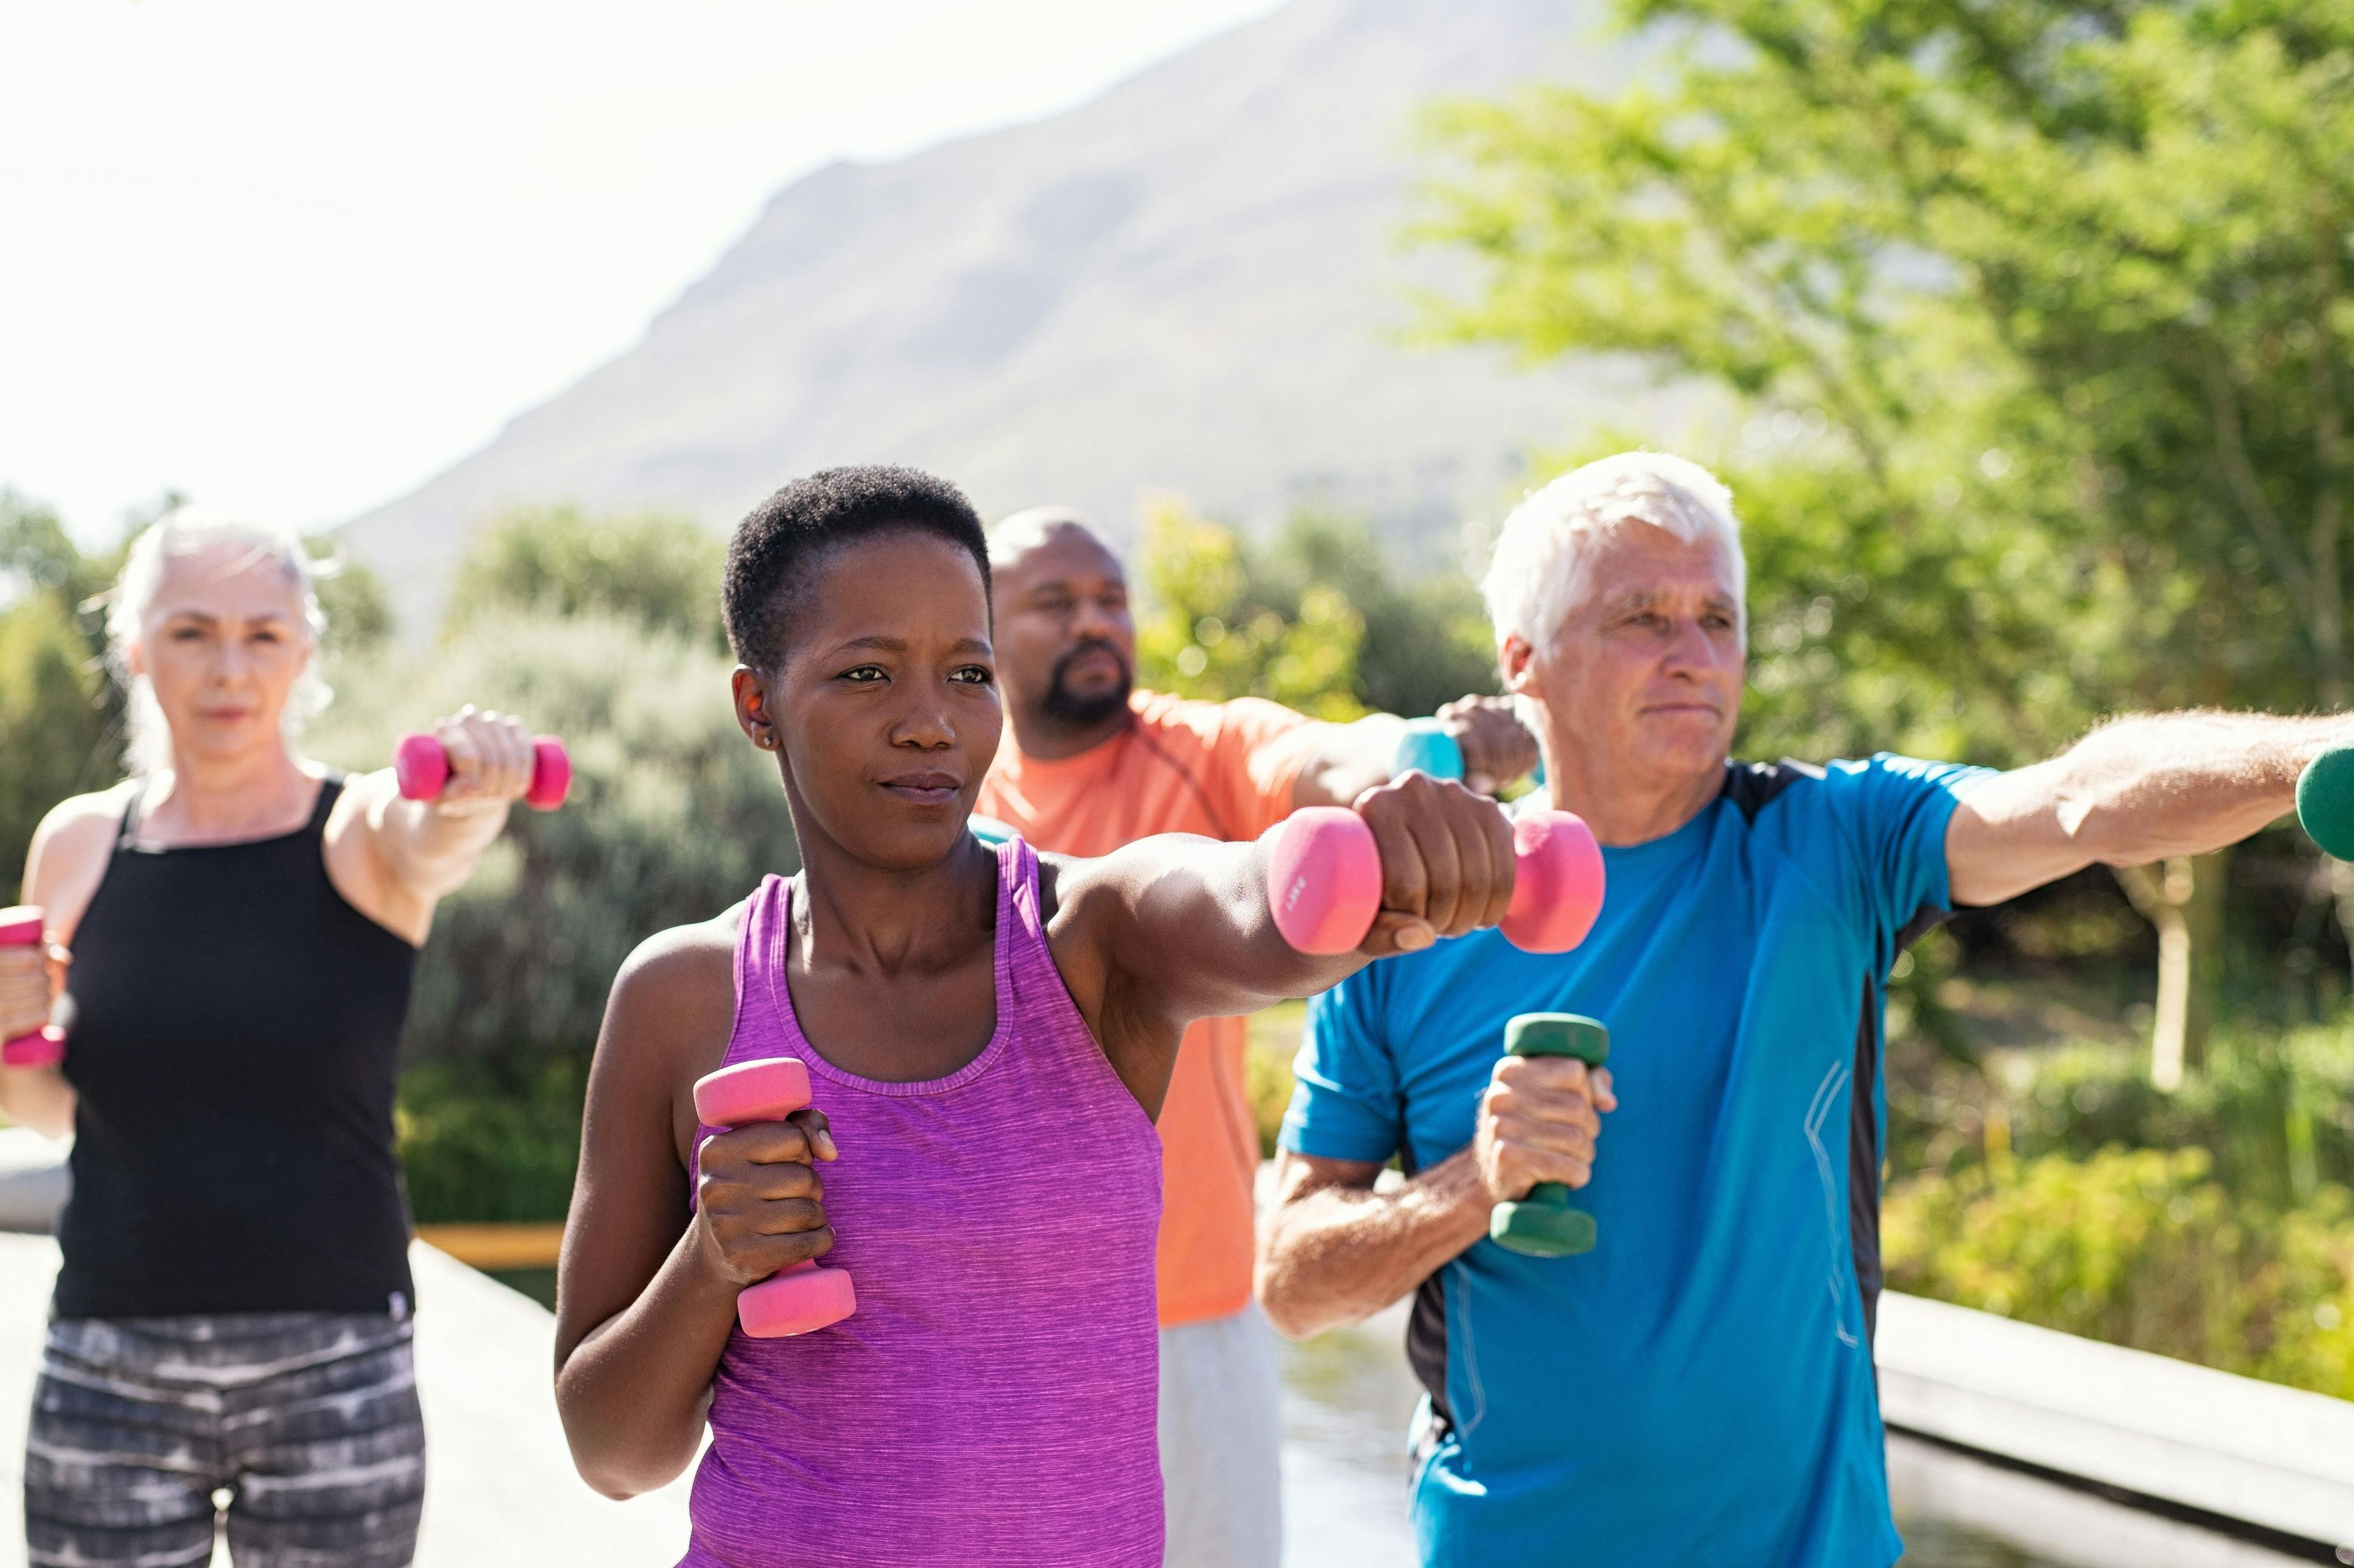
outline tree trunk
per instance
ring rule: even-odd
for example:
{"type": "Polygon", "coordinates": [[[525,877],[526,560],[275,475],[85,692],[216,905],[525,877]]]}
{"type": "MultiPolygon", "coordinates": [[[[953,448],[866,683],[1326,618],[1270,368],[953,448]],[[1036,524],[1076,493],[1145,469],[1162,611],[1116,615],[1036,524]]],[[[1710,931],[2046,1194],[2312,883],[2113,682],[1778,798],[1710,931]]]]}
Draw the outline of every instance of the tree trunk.
{"type": "Polygon", "coordinates": [[[2173,857],[2156,866],[2111,868],[2126,895],[2157,929],[2159,940],[2158,972],[2151,1050],[2150,1081],[2162,1091],[2171,1092],[2203,1065],[2205,1043],[2214,1018],[2214,995],[2220,976],[2224,911],[2223,899],[2231,852],[2227,849],[2198,857],[2173,857]]]}

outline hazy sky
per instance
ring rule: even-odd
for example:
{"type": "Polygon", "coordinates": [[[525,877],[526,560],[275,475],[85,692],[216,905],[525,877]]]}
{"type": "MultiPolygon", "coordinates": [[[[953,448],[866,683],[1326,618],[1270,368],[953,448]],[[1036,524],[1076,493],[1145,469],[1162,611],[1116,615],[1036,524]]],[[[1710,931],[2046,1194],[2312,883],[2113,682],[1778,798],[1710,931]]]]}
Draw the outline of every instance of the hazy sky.
{"type": "Polygon", "coordinates": [[[1272,0],[8,0],[0,9],[0,481],[58,506],[86,537],[111,537],[125,509],[166,489],[307,526],[337,521],[402,491],[488,440],[504,421],[623,347],[745,228],[773,189],[835,156],[876,159],[1075,104],[1156,58],[1276,7],[1272,0]]]}

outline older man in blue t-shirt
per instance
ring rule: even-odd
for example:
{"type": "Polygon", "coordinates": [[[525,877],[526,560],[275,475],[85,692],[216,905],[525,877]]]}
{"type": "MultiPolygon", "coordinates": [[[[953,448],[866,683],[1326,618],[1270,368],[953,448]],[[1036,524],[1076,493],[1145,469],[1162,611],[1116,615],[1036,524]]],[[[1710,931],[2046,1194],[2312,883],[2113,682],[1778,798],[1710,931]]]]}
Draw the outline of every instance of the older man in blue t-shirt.
{"type": "Polygon", "coordinates": [[[1413,1292],[1408,1354],[1426,1389],[1412,1508],[1426,1563],[1668,1568],[1684,1564],[1886,1568],[1902,1552],[1890,1515],[1871,1347],[1877,1287],[1882,985],[1898,953],[1951,907],[1993,904],[2095,863],[2133,863],[2221,848],[2287,812],[2303,764],[2354,734],[2346,720],[2190,714],[2118,719],[2055,759],[2005,774],[1887,756],[1820,767],[1728,762],[1744,676],[1744,562],[1728,493],[1702,469],[1671,457],[1633,452],[1581,468],[1536,493],[1508,519],[1486,587],[1508,688],[1525,700],[1543,744],[1553,803],[1584,816],[1606,849],[1607,903],[1585,944],[1564,957],[1522,953],[1490,929],[1373,966],[1317,1001],[1300,1054],[1257,1283],[1269,1317],[1295,1335],[1360,1319],[1413,1292]],[[1491,1208],[1543,1181],[1568,1182],[1600,1226],[1596,1250],[1570,1259],[1520,1256],[1486,1239],[1491,1208]],[[1500,1058],[1506,1021],[1537,1010],[1588,1013],[1611,1031],[1608,1070],[1561,1057],[1500,1058]],[[1374,1177],[1395,1156],[1410,1179],[1376,1193],[1374,1177]]]}

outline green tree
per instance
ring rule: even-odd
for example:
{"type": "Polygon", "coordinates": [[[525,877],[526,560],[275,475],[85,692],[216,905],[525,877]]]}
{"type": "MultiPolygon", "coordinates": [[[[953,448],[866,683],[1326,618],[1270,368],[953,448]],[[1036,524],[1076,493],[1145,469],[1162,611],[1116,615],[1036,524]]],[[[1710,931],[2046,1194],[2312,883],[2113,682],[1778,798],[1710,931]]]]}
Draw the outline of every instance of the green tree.
{"type": "Polygon", "coordinates": [[[94,667],[87,643],[69,614],[48,594],[35,592],[0,612],[0,735],[7,737],[0,751],[0,895],[14,901],[33,832],[47,810],[69,795],[113,781],[119,754],[102,679],[94,667]]]}
{"type": "Polygon", "coordinates": [[[1358,612],[1363,629],[1352,683],[1352,694],[1369,710],[1418,717],[1468,694],[1494,694],[1499,679],[1492,634],[1483,604],[1468,574],[1445,570],[1402,585],[1368,526],[1353,519],[1308,511],[1292,517],[1265,550],[1256,552],[1251,577],[1260,594],[1277,602],[1296,602],[1316,583],[1339,591],[1358,612]]]}
{"type": "Polygon", "coordinates": [[[445,627],[454,633],[487,618],[520,611],[565,616],[596,613],[618,617],[726,649],[717,590],[724,559],[724,544],[691,519],[653,513],[592,517],[569,505],[513,509],[493,521],[479,536],[458,571],[446,616],[445,627]]]}
{"type": "Polygon", "coordinates": [[[1163,503],[1148,514],[1141,550],[1146,604],[1137,626],[1139,678],[1154,688],[1219,701],[1245,695],[1263,696],[1318,717],[1346,721],[1365,712],[1352,688],[1363,632],[1362,619],[1343,593],[1324,584],[1308,584],[1278,602],[1272,602],[1252,568],[1244,543],[1232,530],[1193,514],[1176,503],[1163,503]]]}
{"type": "Polygon", "coordinates": [[[1140,678],[1155,688],[1204,697],[1265,696],[1322,718],[1346,720],[1373,711],[1420,716],[1463,694],[1496,691],[1497,673],[1486,616],[1469,577],[1451,573],[1409,584],[1398,583],[1367,527],[1356,521],[1314,513],[1299,514],[1264,546],[1169,501],[1149,513],[1140,551],[1144,606],[1138,626],[1140,678]]]}
{"type": "Polygon", "coordinates": [[[52,511],[0,487],[0,895],[14,899],[32,833],[47,810],[68,795],[105,786],[120,776],[120,705],[101,670],[102,617],[84,605],[111,580],[111,562],[84,555],[52,511]]]}
{"type": "MultiPolygon", "coordinates": [[[[1572,350],[1628,353],[1730,400],[1742,434],[1723,465],[1744,501],[1757,587],[1755,743],[1861,736],[2008,762],[2050,748],[2103,709],[2213,703],[2294,709],[2348,696],[2345,400],[2354,309],[2346,277],[2354,187],[2354,5],[2238,0],[2127,1],[1626,0],[1623,19],[1677,39],[1666,83],[1606,100],[1555,87],[1439,111],[1437,133],[1458,164],[1426,232],[1479,257],[1483,285],[1440,314],[1446,331],[1545,357],[1572,350]]],[[[2195,1049],[2190,927],[2221,862],[2128,882],[2168,940],[2158,1056],[2195,1049]]]]}

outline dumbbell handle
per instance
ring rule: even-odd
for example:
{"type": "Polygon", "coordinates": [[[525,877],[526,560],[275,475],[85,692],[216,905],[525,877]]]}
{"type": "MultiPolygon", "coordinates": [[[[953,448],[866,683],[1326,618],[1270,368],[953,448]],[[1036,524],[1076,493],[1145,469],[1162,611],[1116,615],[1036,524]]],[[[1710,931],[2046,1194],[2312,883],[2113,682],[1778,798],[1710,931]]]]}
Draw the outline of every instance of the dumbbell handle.
{"type": "MultiPolygon", "coordinates": [[[[777,1339],[813,1331],[850,1317],[855,1310],[854,1288],[847,1273],[808,1258],[743,1289],[737,1296],[739,1323],[748,1336],[777,1339]]],[[[796,1058],[776,1057],[740,1063],[707,1075],[695,1085],[694,1100],[698,1119],[705,1125],[728,1128],[758,1122],[783,1120],[811,1102],[807,1067],[796,1058]]]]}
{"type": "MultiPolygon", "coordinates": [[[[1507,1054],[1526,1056],[1562,1056],[1583,1062],[1589,1069],[1600,1068],[1607,1059],[1608,1042],[1599,1024],[1594,1024],[1591,1031],[1578,1030],[1563,1038],[1550,1038],[1533,1032],[1508,1039],[1507,1054]]],[[[1567,1202],[1571,1190],[1565,1183],[1549,1181],[1533,1184],[1528,1198],[1534,1200],[1567,1202]]]]}
{"type": "MultiPolygon", "coordinates": [[[[55,1065],[63,1058],[65,1037],[62,1030],[51,1023],[29,1033],[0,1043],[0,1065],[14,1067],[37,1067],[55,1065]]],[[[0,910],[0,946],[38,946],[45,940],[46,913],[41,906],[21,906],[0,910]]]]}
{"type": "MultiPolygon", "coordinates": [[[[1571,1190],[1564,1182],[1539,1181],[1520,1200],[1498,1204],[1490,1215],[1490,1238],[1503,1248],[1528,1255],[1555,1257],[1574,1255],[1592,1248],[1597,1234],[1592,1216],[1571,1207],[1571,1190]]],[[[1589,1069],[1601,1067],[1608,1055],[1609,1041],[1606,1027],[1593,1019],[1567,1013],[1532,1013],[1515,1016],[1506,1026],[1505,1054],[1522,1056],[1566,1056],[1585,1063],[1589,1069]]]]}
{"type": "MultiPolygon", "coordinates": [[[[1393,778],[1416,769],[1436,778],[1460,781],[1466,778],[1466,764],[1460,744],[1437,718],[1428,717],[1407,720],[1393,758],[1393,778]]],[[[1542,758],[1531,777],[1541,786],[1546,780],[1542,758]]]]}
{"type": "MultiPolygon", "coordinates": [[[[394,766],[399,793],[407,800],[428,800],[439,798],[451,773],[447,753],[436,736],[412,731],[400,736],[395,748],[394,766]]],[[[533,778],[524,799],[535,810],[552,810],[563,805],[571,781],[571,764],[562,741],[551,736],[535,736],[533,778]]]]}

